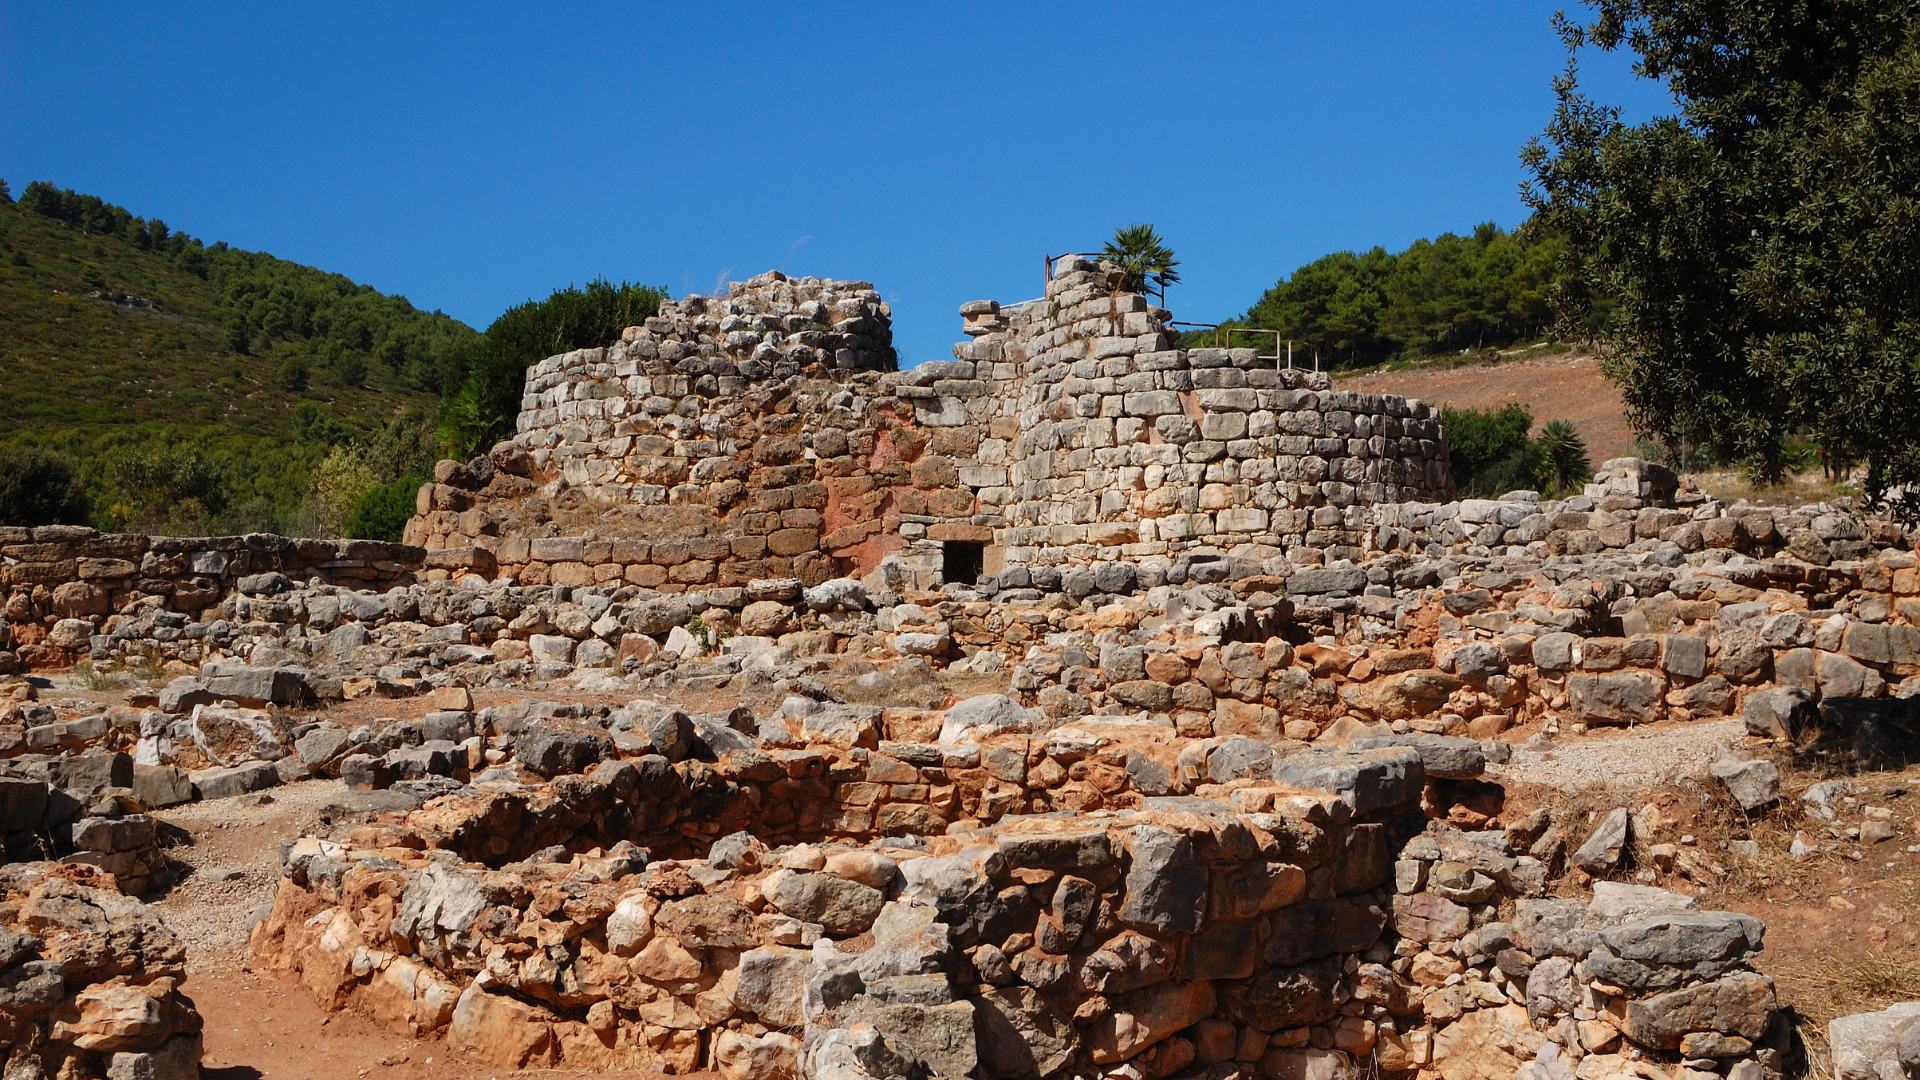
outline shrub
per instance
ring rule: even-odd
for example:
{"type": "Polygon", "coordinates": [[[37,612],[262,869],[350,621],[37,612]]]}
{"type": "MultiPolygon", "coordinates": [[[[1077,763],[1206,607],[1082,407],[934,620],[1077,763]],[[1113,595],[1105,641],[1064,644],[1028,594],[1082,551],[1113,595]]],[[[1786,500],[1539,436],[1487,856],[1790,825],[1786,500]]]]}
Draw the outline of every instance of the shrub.
{"type": "Polygon", "coordinates": [[[1571,423],[1565,420],[1554,420],[1546,424],[1534,441],[1535,455],[1535,479],[1542,493],[1553,497],[1579,489],[1592,475],[1593,470],[1583,440],[1571,423]]]}
{"type": "Polygon", "coordinates": [[[66,461],[34,453],[0,456],[0,523],[18,525],[86,524],[89,514],[89,501],[66,461]]]}
{"type": "Polygon", "coordinates": [[[1493,410],[1443,408],[1442,417],[1450,454],[1450,478],[1456,495],[1492,496],[1527,487],[1532,483],[1532,445],[1528,436],[1533,416],[1525,406],[1515,403],[1493,410]]]}
{"type": "Polygon", "coordinates": [[[359,539],[397,541],[401,539],[407,522],[414,512],[418,490],[427,481],[423,475],[414,474],[372,487],[363,492],[346,520],[343,531],[346,536],[359,539]]]}
{"type": "Polygon", "coordinates": [[[1534,489],[1552,498],[1580,489],[1593,472],[1583,440],[1571,423],[1562,419],[1548,422],[1537,437],[1528,437],[1533,415],[1525,406],[1516,403],[1488,410],[1444,408],[1442,417],[1450,452],[1450,479],[1456,496],[1491,497],[1517,490],[1534,489]]]}
{"type": "Polygon", "coordinates": [[[365,494],[378,485],[378,478],[365,453],[355,445],[335,446],[314,471],[313,489],[309,502],[318,534],[324,536],[340,535],[365,494]]]}

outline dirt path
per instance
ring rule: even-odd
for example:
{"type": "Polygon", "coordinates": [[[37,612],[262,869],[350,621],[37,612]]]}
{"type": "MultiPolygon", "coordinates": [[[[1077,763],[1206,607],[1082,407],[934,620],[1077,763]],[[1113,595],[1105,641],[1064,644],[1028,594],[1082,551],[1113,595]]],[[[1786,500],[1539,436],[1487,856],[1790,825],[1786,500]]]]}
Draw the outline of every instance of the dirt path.
{"type": "Polygon", "coordinates": [[[281,843],[320,829],[319,810],[344,790],[337,780],[297,783],[252,796],[186,805],[157,815],[191,836],[192,844],[172,848],[170,855],[193,871],[154,905],[187,945],[189,975],[186,988],[204,1016],[204,1075],[210,1080],[391,1080],[482,1080],[502,1076],[580,1080],[591,1077],[657,1080],[655,1073],[599,1069],[513,1071],[459,1057],[440,1040],[417,1040],[386,1030],[353,1013],[327,1014],[303,991],[275,975],[246,969],[244,941],[252,912],[271,900],[277,881],[281,843]]]}
{"type": "Polygon", "coordinates": [[[1503,363],[1382,372],[1353,377],[1335,377],[1338,389],[1375,393],[1390,393],[1421,399],[1432,404],[1479,409],[1496,408],[1514,401],[1530,407],[1537,426],[1554,419],[1569,420],[1584,438],[1593,464],[1630,453],[1635,436],[1626,419],[1625,407],[1618,390],[1601,375],[1596,356],[1571,353],[1503,363]]]}

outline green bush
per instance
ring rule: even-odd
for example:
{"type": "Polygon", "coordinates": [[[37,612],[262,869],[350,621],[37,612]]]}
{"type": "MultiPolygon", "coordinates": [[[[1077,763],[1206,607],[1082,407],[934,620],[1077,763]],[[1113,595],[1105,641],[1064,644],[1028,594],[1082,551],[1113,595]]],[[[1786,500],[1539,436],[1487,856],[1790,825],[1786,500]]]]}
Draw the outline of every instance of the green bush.
{"type": "Polygon", "coordinates": [[[1456,496],[1492,497],[1518,490],[1537,490],[1549,497],[1558,497],[1582,487],[1592,474],[1584,442],[1572,424],[1562,419],[1544,424],[1539,437],[1529,437],[1533,417],[1528,407],[1513,402],[1498,409],[1442,409],[1442,419],[1450,452],[1450,479],[1456,496]]]}
{"type": "Polygon", "coordinates": [[[423,475],[405,476],[369,489],[359,498],[348,517],[343,530],[346,536],[359,539],[397,541],[401,539],[407,522],[414,512],[418,490],[427,481],[423,475]]]}
{"type": "Polygon", "coordinates": [[[0,456],[0,524],[22,525],[85,524],[89,516],[89,503],[71,468],[65,461],[35,453],[0,456]]]}
{"type": "Polygon", "coordinates": [[[526,367],[544,358],[574,349],[606,345],[615,341],[626,327],[637,325],[658,312],[666,290],[624,282],[617,285],[598,278],[583,289],[569,286],[540,301],[530,301],[504,311],[465,352],[463,385],[446,395],[437,430],[449,457],[465,457],[512,430],[523,392],[526,367]]]}
{"type": "Polygon", "coordinates": [[[1546,424],[1534,440],[1535,460],[1535,480],[1542,493],[1550,497],[1557,497],[1581,488],[1592,477],[1593,469],[1583,440],[1571,423],[1565,420],[1554,420],[1546,424]]]}
{"type": "Polygon", "coordinates": [[[1488,496],[1531,486],[1532,464],[1528,434],[1532,424],[1531,411],[1517,403],[1490,410],[1443,408],[1442,419],[1451,459],[1450,476],[1456,495],[1488,496]]]}

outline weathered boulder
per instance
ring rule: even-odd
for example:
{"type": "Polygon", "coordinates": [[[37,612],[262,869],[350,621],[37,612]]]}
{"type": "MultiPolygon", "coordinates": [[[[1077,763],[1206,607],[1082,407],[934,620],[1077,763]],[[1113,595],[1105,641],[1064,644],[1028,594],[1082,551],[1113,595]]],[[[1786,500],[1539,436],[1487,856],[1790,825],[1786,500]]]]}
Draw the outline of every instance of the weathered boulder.
{"type": "Polygon", "coordinates": [[[1778,767],[1771,761],[1729,754],[1719,759],[1710,766],[1711,775],[1720,782],[1746,812],[1751,814],[1777,803],[1781,796],[1781,777],[1778,767]]]}
{"type": "Polygon", "coordinates": [[[1654,1049],[1677,1050],[1684,1036],[1698,1032],[1719,1032],[1753,1040],[1763,1035],[1776,1007],[1772,981],[1755,972],[1741,971],[1708,982],[1628,1001],[1623,1033],[1634,1042],[1654,1049]]]}
{"type": "Polygon", "coordinates": [[[1617,671],[1595,674],[1575,674],[1567,679],[1568,701],[1576,716],[1590,723],[1620,723],[1629,724],[1659,719],[1664,683],[1659,677],[1648,671],[1617,671]]]}
{"type": "Polygon", "coordinates": [[[288,752],[288,733],[285,722],[272,713],[254,709],[200,705],[194,707],[188,722],[189,732],[196,746],[217,765],[229,766],[250,760],[274,760],[288,752]]]}
{"type": "Polygon", "coordinates": [[[1829,1022],[1827,1033],[1836,1080],[1910,1080],[1919,1064],[1916,1041],[1920,1032],[1920,1003],[1900,1003],[1883,1010],[1840,1017],[1829,1022]]]}
{"type": "Polygon", "coordinates": [[[1599,943],[1587,958],[1586,965],[1596,978],[1635,992],[1667,990],[1687,981],[1717,978],[1746,964],[1761,948],[1765,927],[1757,918],[1731,912],[1684,911],[1643,917],[1601,930],[1599,943]]]}
{"type": "Polygon", "coordinates": [[[1176,932],[1190,933],[1199,929],[1204,911],[1208,876],[1199,859],[1192,840],[1184,834],[1145,825],[1130,830],[1124,843],[1129,863],[1125,881],[1125,898],[1118,913],[1122,922],[1138,927],[1149,927],[1161,933],[1176,932]]]}
{"type": "Polygon", "coordinates": [[[514,744],[515,755],[524,767],[544,776],[556,776],[583,772],[594,764],[613,755],[615,748],[612,740],[601,732],[577,726],[563,726],[557,723],[544,722],[533,725],[516,737],[514,744]]]}
{"type": "Polygon", "coordinates": [[[998,734],[1032,731],[1038,715],[1036,711],[1025,708],[1005,695],[991,694],[971,697],[958,702],[948,709],[943,719],[939,735],[941,745],[948,746],[975,741],[998,734]]]}
{"type": "Polygon", "coordinates": [[[1630,813],[1625,807],[1619,807],[1606,814],[1586,839],[1570,856],[1570,862],[1591,874],[1602,874],[1612,870],[1620,864],[1626,850],[1630,833],[1630,813]]]}
{"type": "Polygon", "coordinates": [[[885,896],[877,889],[830,874],[814,872],[791,872],[772,876],[763,888],[768,901],[781,912],[806,922],[818,923],[838,938],[864,933],[873,923],[885,901],[885,896]]]}
{"type": "Polygon", "coordinates": [[[190,772],[189,777],[198,798],[205,800],[229,798],[277,786],[281,783],[280,775],[272,762],[252,761],[229,767],[216,767],[190,772]]]}

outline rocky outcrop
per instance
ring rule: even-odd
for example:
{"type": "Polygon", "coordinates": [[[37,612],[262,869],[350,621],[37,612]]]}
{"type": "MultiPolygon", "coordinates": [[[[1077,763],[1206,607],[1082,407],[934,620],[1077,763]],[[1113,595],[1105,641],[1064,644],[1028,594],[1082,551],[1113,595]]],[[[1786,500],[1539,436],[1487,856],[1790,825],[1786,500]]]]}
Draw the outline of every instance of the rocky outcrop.
{"type": "Polygon", "coordinates": [[[201,1018],[182,988],[185,977],[184,953],[177,939],[139,903],[60,874],[33,874],[10,868],[0,874],[0,1071],[9,1077],[139,1078],[190,1080],[199,1077],[201,1018]]]}

